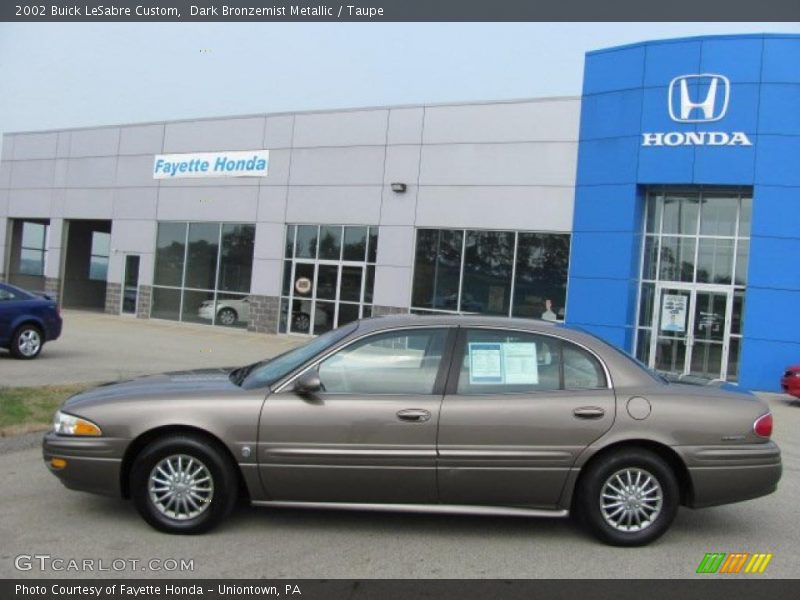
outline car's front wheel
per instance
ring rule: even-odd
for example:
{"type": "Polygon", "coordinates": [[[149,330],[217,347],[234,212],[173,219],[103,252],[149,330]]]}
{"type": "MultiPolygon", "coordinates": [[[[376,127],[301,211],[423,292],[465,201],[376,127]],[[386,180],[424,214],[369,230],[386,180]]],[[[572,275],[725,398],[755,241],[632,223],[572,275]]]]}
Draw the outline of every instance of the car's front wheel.
{"type": "Polygon", "coordinates": [[[145,447],[136,459],[131,470],[130,481],[131,496],[139,513],[150,525],[159,530],[171,533],[190,534],[202,533],[211,529],[230,513],[236,503],[238,484],[235,466],[225,452],[210,440],[194,435],[171,435],[156,440],[145,447]]]}
{"type": "Polygon", "coordinates": [[[40,354],[44,341],[42,333],[40,329],[34,325],[27,324],[19,327],[15,332],[13,336],[10,348],[12,354],[15,358],[22,359],[32,359],[40,354]]]}
{"type": "Polygon", "coordinates": [[[595,536],[608,544],[619,546],[639,546],[647,544],[661,536],[669,527],[676,516],[679,504],[679,486],[675,475],[669,465],[655,453],[639,448],[621,450],[600,458],[590,465],[580,480],[577,492],[576,505],[580,517],[595,536]]]}
{"type": "Polygon", "coordinates": [[[218,322],[223,325],[227,326],[231,326],[236,324],[238,318],[238,314],[233,308],[225,307],[218,312],[218,322]]]}

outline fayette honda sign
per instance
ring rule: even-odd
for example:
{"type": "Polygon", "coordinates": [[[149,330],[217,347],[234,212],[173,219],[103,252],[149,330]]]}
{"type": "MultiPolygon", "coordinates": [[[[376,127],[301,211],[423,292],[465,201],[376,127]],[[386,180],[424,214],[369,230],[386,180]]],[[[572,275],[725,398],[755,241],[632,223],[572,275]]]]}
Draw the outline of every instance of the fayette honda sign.
{"type": "Polygon", "coordinates": [[[268,171],[269,150],[258,150],[254,151],[244,151],[155,155],[153,166],[153,179],[190,178],[239,177],[243,176],[262,177],[266,176],[268,171]]]}
{"type": "MultiPolygon", "coordinates": [[[[675,77],[669,84],[667,95],[669,117],[675,122],[685,124],[701,124],[721,121],[727,112],[731,94],[731,86],[728,77],[716,74],[692,74],[675,77]]],[[[749,146],[753,144],[744,132],[715,131],[693,131],[647,132],[643,133],[642,146],[749,146]]]]}

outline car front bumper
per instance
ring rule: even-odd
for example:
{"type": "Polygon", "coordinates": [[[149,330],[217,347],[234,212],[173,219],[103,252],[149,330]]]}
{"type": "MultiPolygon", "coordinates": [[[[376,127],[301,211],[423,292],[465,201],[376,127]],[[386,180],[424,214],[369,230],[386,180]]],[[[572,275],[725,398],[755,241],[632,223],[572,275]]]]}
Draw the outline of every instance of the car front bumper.
{"type": "Polygon", "coordinates": [[[793,375],[791,376],[784,376],[781,380],[781,386],[783,390],[787,393],[796,397],[800,397],[800,377],[793,375]]]}
{"type": "Polygon", "coordinates": [[[129,441],[116,438],[94,437],[77,437],[60,436],[51,431],[43,437],[43,458],[48,469],[69,489],[117,497],[121,496],[121,479],[122,457],[129,441]],[[65,467],[57,468],[52,465],[53,458],[63,459],[66,463],[65,467]]]}
{"type": "Polygon", "coordinates": [[[691,480],[692,491],[689,506],[696,508],[732,503],[765,496],[775,491],[782,474],[781,454],[778,445],[771,441],[763,444],[753,444],[733,446],[697,447],[681,448],[691,480]]]}

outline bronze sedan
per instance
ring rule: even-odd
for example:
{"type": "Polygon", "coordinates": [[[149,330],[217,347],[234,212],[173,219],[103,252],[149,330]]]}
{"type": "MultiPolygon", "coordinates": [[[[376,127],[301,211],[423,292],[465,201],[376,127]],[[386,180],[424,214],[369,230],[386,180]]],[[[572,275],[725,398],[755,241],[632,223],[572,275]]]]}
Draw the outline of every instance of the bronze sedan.
{"type": "Polygon", "coordinates": [[[544,322],[484,317],[396,316],[364,320],[327,333],[277,357],[240,368],[169,373],[100,386],[67,399],[56,415],[53,430],[44,437],[44,459],[49,468],[68,488],[131,498],[144,519],[156,529],[176,533],[204,533],[223,519],[243,494],[253,505],[557,517],[577,512],[591,532],[608,544],[644,545],[666,532],[681,505],[695,508],[747,500],[774,492],[781,475],[780,449],[770,440],[773,419],[765,402],[734,387],[670,384],[612,346],[580,330],[544,322]]]}

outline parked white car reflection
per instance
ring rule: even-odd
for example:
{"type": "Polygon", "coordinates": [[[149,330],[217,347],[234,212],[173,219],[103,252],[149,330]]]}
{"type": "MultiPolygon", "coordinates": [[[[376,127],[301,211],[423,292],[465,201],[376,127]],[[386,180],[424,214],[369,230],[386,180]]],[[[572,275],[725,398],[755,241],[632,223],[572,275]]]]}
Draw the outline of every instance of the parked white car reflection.
{"type": "MultiPolygon", "coordinates": [[[[219,299],[216,304],[216,323],[221,325],[232,326],[238,323],[246,323],[249,321],[250,303],[250,297],[244,297],[236,299],[219,299]]],[[[210,321],[214,319],[215,309],[213,299],[202,302],[198,310],[198,317],[202,319],[210,321]]]]}

